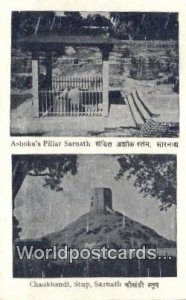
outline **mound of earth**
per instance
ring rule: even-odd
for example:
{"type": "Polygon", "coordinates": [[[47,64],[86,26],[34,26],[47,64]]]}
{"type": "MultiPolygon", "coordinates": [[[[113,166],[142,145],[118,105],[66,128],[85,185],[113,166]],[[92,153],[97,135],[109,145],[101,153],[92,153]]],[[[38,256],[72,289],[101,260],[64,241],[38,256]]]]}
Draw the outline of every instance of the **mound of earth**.
{"type": "Polygon", "coordinates": [[[166,253],[173,254],[171,260],[142,260],[139,265],[138,260],[104,260],[76,260],[73,264],[66,260],[55,259],[51,256],[50,260],[37,260],[33,256],[31,260],[20,260],[15,254],[14,261],[14,277],[71,277],[123,277],[134,277],[138,276],[142,277],[153,276],[157,277],[161,276],[165,277],[176,276],[176,243],[165,238],[157,234],[154,230],[135,221],[117,212],[111,211],[101,210],[99,211],[93,211],[82,216],[61,230],[47,235],[39,239],[16,240],[16,245],[27,246],[34,246],[35,249],[40,248],[48,248],[55,246],[58,248],[64,248],[64,247],[81,249],[86,248],[90,249],[97,248],[103,249],[103,247],[115,249],[122,249],[141,248],[145,245],[148,248],[158,248],[159,255],[163,257],[166,253]]]}
{"type": "Polygon", "coordinates": [[[85,248],[100,248],[104,247],[118,249],[123,248],[127,249],[132,248],[138,248],[143,246],[157,248],[175,248],[176,244],[174,241],[168,240],[158,234],[152,229],[137,222],[125,216],[118,212],[111,212],[104,210],[95,211],[85,214],[70,224],[60,231],[50,234],[44,237],[46,239],[50,242],[51,246],[63,247],[66,245],[70,248],[76,248],[80,249],[85,248]]]}

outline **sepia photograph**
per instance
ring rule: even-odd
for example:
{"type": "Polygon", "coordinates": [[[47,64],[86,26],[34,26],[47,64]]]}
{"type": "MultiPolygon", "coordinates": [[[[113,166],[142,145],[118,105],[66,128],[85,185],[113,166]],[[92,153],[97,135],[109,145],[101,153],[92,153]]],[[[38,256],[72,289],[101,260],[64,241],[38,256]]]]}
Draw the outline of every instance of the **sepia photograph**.
{"type": "Polygon", "coordinates": [[[13,265],[13,277],[19,278],[102,277],[177,277],[177,232],[176,227],[177,177],[177,160],[176,155],[160,154],[97,155],[35,155],[12,155],[12,183],[13,265]]]}
{"type": "Polygon", "coordinates": [[[11,113],[10,132],[12,136],[84,136],[141,137],[179,137],[179,24],[178,13],[168,12],[138,12],[70,11],[13,11],[11,27],[12,32],[11,45],[11,113]]]}
{"type": "Polygon", "coordinates": [[[111,1],[71,0],[45,1],[1,0],[0,5],[1,82],[0,86],[1,104],[0,157],[1,167],[0,248],[0,299],[14,299],[17,294],[20,299],[59,300],[186,300],[186,238],[184,230],[186,226],[186,207],[184,182],[186,161],[185,148],[186,108],[184,80],[186,76],[186,12],[184,0],[156,0],[111,1]]]}

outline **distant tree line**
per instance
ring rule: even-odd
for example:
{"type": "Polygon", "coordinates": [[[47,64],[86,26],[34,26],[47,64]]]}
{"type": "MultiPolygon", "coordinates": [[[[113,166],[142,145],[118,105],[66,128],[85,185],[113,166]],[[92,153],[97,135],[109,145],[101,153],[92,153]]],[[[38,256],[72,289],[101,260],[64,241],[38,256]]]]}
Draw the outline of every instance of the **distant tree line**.
{"type": "Polygon", "coordinates": [[[24,11],[12,13],[12,38],[14,39],[20,36],[45,33],[77,34],[85,33],[89,29],[88,34],[92,28],[92,32],[101,33],[106,32],[115,37],[128,40],[178,40],[178,13],[145,13],[115,12],[111,12],[108,17],[97,13],[87,15],[87,17],[83,17],[80,12],[66,12],[62,15],[59,15],[54,12],[24,11]]]}

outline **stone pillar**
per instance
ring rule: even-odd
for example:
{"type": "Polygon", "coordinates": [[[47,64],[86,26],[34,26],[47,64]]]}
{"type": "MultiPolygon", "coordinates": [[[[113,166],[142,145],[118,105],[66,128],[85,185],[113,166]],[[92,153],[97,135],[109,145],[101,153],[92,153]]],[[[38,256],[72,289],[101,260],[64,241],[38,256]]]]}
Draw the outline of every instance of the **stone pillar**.
{"type": "Polygon", "coordinates": [[[106,118],[108,116],[109,110],[109,53],[111,49],[111,45],[103,45],[100,50],[102,51],[102,68],[103,86],[103,114],[106,118]]]}
{"type": "Polygon", "coordinates": [[[103,60],[103,72],[102,70],[103,76],[103,114],[106,118],[108,116],[109,108],[109,62],[105,60],[103,60]]]}
{"type": "Polygon", "coordinates": [[[39,117],[39,79],[39,66],[37,54],[33,53],[32,58],[32,84],[33,102],[33,116],[35,117],[39,117]]]}

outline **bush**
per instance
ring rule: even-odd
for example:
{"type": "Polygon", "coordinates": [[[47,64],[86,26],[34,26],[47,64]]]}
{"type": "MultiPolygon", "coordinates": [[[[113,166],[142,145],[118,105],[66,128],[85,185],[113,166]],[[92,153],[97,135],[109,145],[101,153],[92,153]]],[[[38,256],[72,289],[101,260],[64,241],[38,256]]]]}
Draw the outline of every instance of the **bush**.
{"type": "Polygon", "coordinates": [[[20,76],[15,76],[17,75],[13,76],[12,75],[11,84],[11,88],[21,89],[23,90],[32,88],[32,76],[24,76],[26,75],[20,76]]]}

